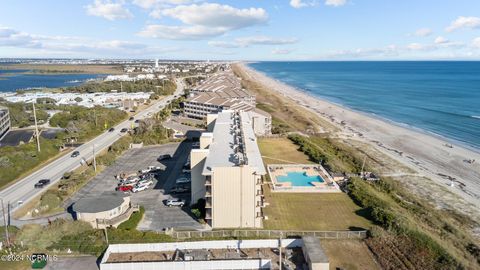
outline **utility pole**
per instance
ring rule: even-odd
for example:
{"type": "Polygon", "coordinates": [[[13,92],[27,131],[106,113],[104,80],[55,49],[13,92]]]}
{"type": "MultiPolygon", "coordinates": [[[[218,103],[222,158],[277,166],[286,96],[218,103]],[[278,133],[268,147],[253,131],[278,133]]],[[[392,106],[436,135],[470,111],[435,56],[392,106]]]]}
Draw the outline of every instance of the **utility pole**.
{"type": "Polygon", "coordinates": [[[366,160],[366,156],[365,155],[363,162],[361,170],[361,176],[363,179],[364,175],[363,177],[364,173],[363,173],[366,160]]]}
{"type": "Polygon", "coordinates": [[[96,109],[94,109],[94,113],[95,127],[97,127],[97,120],[96,109]]]}
{"type": "Polygon", "coordinates": [[[97,169],[96,164],[95,149],[95,145],[94,144],[92,145],[93,151],[93,162],[94,170],[96,173],[97,169]]]}
{"type": "Polygon", "coordinates": [[[38,152],[42,151],[41,150],[40,147],[39,134],[37,122],[36,112],[35,107],[35,103],[36,102],[32,101],[33,111],[34,116],[35,130],[36,135],[37,147],[38,152]]]}
{"type": "Polygon", "coordinates": [[[282,266],[282,234],[284,233],[280,233],[279,244],[279,269],[283,269],[282,266]]]}
{"type": "Polygon", "coordinates": [[[104,229],[106,241],[107,245],[109,245],[108,234],[108,232],[105,219],[103,219],[104,223],[104,229]]]}
{"type": "Polygon", "coordinates": [[[5,234],[7,243],[7,246],[10,246],[9,234],[8,229],[7,218],[5,214],[5,210],[3,201],[3,197],[2,199],[0,199],[1,201],[2,213],[4,221],[5,230],[5,234]]]}

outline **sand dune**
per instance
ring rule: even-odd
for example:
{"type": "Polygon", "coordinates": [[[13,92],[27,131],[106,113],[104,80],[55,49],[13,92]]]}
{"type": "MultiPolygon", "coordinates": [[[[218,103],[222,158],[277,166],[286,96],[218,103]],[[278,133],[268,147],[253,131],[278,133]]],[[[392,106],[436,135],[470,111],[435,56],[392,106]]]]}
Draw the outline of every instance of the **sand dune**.
{"type": "Polygon", "coordinates": [[[243,64],[239,65],[250,78],[260,82],[266,87],[281,93],[286,97],[290,98],[339,127],[341,131],[338,135],[348,139],[356,140],[370,144],[385,154],[416,171],[419,175],[430,179],[439,185],[463,198],[478,210],[480,206],[480,153],[452,143],[438,137],[410,129],[358,112],[340,106],[309,95],[306,93],[264,75],[243,64]],[[472,164],[466,161],[477,160],[472,164]],[[453,181],[454,186],[450,186],[453,181]]]}

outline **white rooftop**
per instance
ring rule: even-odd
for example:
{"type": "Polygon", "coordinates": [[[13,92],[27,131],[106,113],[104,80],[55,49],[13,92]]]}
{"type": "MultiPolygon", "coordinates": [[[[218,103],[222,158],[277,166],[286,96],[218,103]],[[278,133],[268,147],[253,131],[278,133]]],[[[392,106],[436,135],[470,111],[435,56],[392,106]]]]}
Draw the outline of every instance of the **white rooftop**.
{"type": "Polygon", "coordinates": [[[261,175],[267,174],[261,156],[250,120],[248,114],[243,112],[239,114],[229,110],[225,110],[218,114],[213,131],[213,141],[209,147],[209,151],[202,174],[205,175],[211,175],[213,167],[231,167],[245,165],[256,168],[256,172],[261,175]]]}

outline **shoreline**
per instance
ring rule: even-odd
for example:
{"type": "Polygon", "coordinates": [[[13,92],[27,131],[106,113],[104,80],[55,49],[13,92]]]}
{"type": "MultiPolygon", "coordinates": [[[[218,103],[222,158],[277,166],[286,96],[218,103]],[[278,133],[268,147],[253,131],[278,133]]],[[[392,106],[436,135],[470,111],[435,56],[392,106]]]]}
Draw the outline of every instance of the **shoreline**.
{"type": "Polygon", "coordinates": [[[466,201],[478,207],[480,206],[480,152],[476,149],[471,149],[457,142],[453,143],[447,138],[437,134],[432,134],[427,131],[403,126],[393,121],[348,108],[343,105],[334,103],[270,77],[243,62],[238,65],[250,78],[259,82],[267,88],[295,101],[299,105],[316,114],[340,129],[338,133],[340,138],[354,140],[366,143],[402,164],[412,169],[421,175],[432,180],[437,184],[462,197],[466,201]],[[464,161],[471,159],[477,160],[473,165],[464,161]],[[454,148],[447,148],[445,144],[452,144],[454,148]],[[454,181],[454,187],[448,186],[454,181]]]}
{"type": "MultiPolygon", "coordinates": [[[[423,134],[423,135],[430,136],[443,141],[456,147],[464,148],[464,149],[480,154],[480,146],[472,145],[466,142],[461,141],[456,139],[447,137],[443,135],[409,124],[400,122],[381,116],[377,114],[363,111],[349,107],[348,106],[334,101],[326,97],[312,93],[311,91],[305,90],[272,77],[265,73],[256,69],[249,64],[257,62],[242,62],[241,65],[255,71],[263,76],[275,81],[276,83],[285,85],[301,93],[314,99],[318,99],[336,106],[349,111],[363,115],[363,116],[375,119],[397,127],[406,129],[423,134]]],[[[472,116],[474,118],[480,118],[480,117],[472,116]]]]}

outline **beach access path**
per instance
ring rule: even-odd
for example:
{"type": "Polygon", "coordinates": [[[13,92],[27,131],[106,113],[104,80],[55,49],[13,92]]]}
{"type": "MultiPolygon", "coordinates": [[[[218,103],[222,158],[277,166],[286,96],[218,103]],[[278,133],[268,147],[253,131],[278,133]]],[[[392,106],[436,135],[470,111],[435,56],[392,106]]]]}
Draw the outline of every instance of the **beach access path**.
{"type": "MultiPolygon", "coordinates": [[[[439,137],[397,125],[326,101],[271,78],[249,67],[243,63],[237,64],[249,78],[260,83],[269,90],[278,92],[286,98],[290,98],[300,105],[338,127],[340,131],[335,136],[350,140],[354,140],[370,145],[387,156],[412,169],[423,179],[428,178],[435,182],[439,187],[432,189],[432,193],[441,191],[445,194],[430,194],[430,198],[442,200],[444,195],[450,198],[449,192],[459,195],[449,202],[457,205],[457,202],[469,209],[467,213],[480,217],[480,152],[460,146],[439,137]],[[476,160],[473,164],[467,161],[476,160]]],[[[449,204],[452,208],[458,206],[449,204]]]]}

